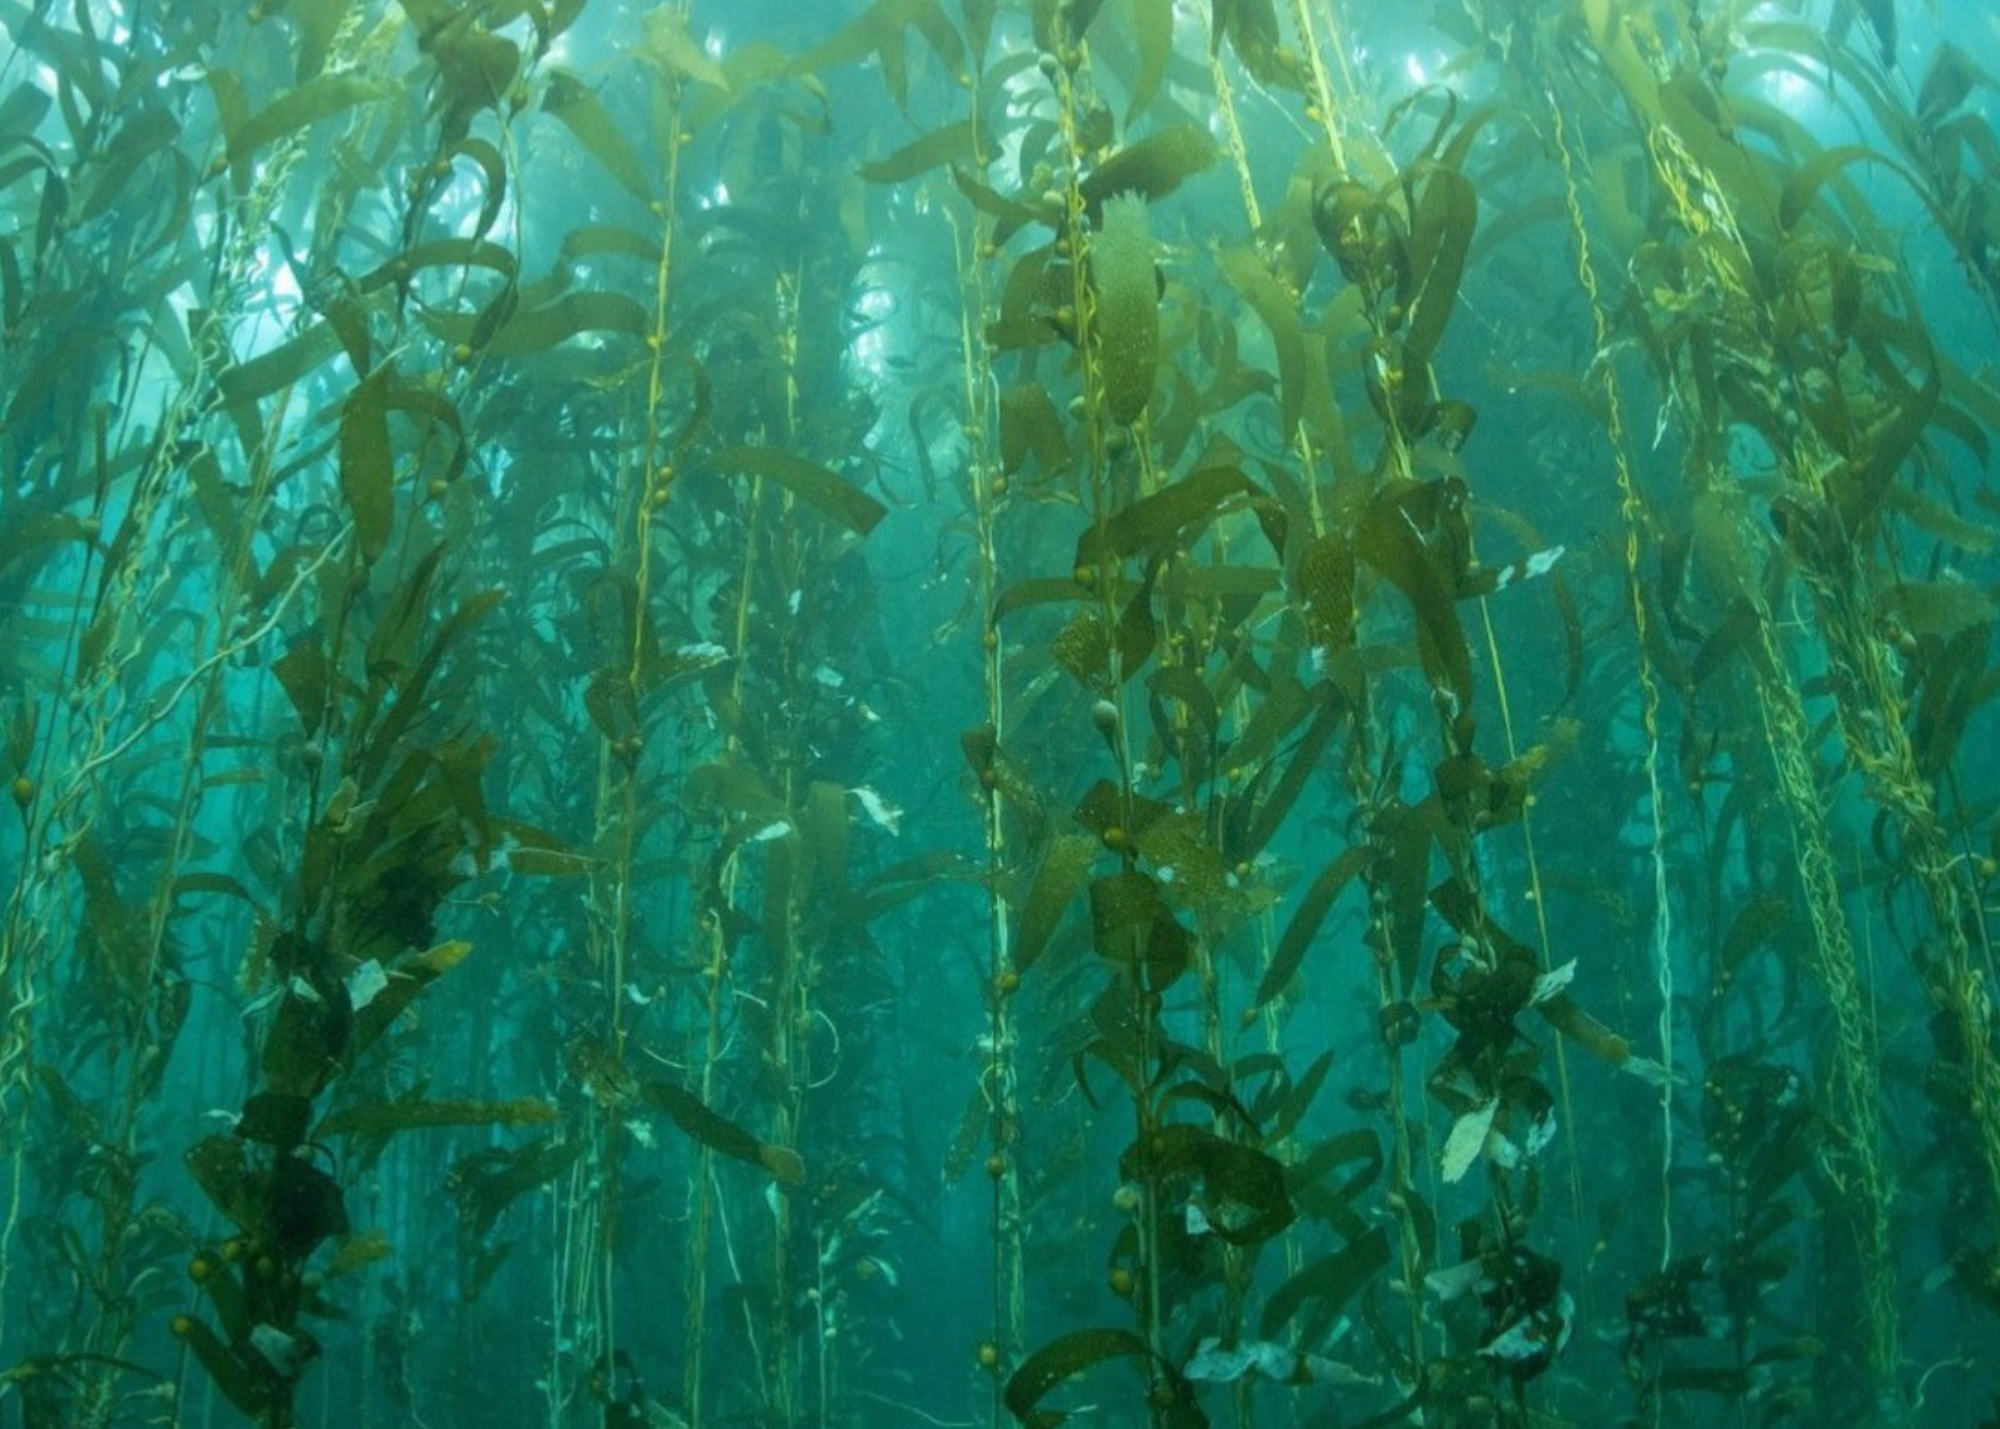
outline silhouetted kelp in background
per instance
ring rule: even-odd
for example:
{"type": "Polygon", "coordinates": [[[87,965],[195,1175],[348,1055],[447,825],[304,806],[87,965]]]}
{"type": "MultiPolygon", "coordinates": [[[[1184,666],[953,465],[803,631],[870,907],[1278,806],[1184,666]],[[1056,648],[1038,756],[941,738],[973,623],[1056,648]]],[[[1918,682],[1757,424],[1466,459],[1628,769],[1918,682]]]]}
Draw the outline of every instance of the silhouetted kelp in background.
{"type": "Polygon", "coordinates": [[[1312,0],[882,0],[836,12],[575,1],[9,4],[0,103],[0,695],[9,783],[0,1083],[9,1207],[0,1242],[0,1394],[27,1427],[205,1422],[388,1424],[1331,1423],[1989,1423],[2000,1272],[2000,1074],[1994,1030],[1993,504],[1983,479],[2000,419],[2000,161],[1981,23],[1916,5],[1449,0],[1421,18],[1312,0]]]}

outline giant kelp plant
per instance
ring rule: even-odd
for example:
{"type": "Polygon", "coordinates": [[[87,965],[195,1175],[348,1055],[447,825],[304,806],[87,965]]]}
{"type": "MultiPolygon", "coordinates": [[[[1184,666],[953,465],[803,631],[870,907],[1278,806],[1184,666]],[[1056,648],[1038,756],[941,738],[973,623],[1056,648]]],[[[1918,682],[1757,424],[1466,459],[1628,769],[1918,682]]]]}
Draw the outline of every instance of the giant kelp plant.
{"type": "Polygon", "coordinates": [[[1421,12],[1354,0],[741,0],[0,0],[0,713],[12,815],[0,828],[0,1420],[31,1429],[185,1424],[586,1426],[1668,1424],[1993,1426],[2000,1407],[2000,1072],[1991,935],[1999,873],[1992,444],[2000,428],[2000,145],[1991,17],[1918,0],[1442,0],[1421,12]]]}

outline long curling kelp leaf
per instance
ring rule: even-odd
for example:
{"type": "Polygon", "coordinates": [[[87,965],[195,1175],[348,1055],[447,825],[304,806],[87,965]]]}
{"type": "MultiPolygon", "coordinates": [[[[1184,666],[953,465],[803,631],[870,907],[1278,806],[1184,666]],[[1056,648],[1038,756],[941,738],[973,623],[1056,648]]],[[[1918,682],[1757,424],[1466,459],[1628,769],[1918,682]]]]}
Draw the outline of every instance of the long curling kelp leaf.
{"type": "Polygon", "coordinates": [[[575,76],[565,71],[555,70],[549,73],[543,109],[561,122],[619,184],[641,200],[650,201],[655,195],[637,151],[615,122],[597,95],[575,76]]]}
{"type": "Polygon", "coordinates": [[[1138,500],[1110,515],[1101,529],[1091,528],[1078,541],[1076,564],[1095,564],[1107,558],[1122,560],[1147,552],[1166,550],[1189,533],[1207,525],[1227,509],[1233,498],[1256,493],[1256,489],[1239,467],[1218,465],[1197,469],[1182,480],[1138,500]]]}
{"type": "Polygon", "coordinates": [[[1107,1360],[1124,1357],[1150,1358],[1151,1352],[1144,1341],[1131,1331],[1115,1328],[1075,1330],[1043,1346],[1024,1360],[1009,1379],[1003,1395],[1008,1409],[1026,1429],[1054,1429],[1068,1419],[1070,1412],[1039,1407],[1042,1399],[1058,1385],[1107,1360]]]}
{"type": "Polygon", "coordinates": [[[258,1418],[270,1403],[271,1393],[263,1374],[254,1374],[204,1322],[184,1316],[176,1320],[175,1329],[225,1397],[246,1417],[258,1418]]]}
{"type": "MultiPolygon", "coordinates": [[[[1314,1305],[1313,1323],[1323,1331],[1333,1323],[1343,1305],[1390,1262],[1390,1246],[1386,1233],[1377,1226],[1330,1255],[1307,1265],[1278,1287],[1266,1301],[1260,1319],[1260,1335],[1274,1339],[1307,1304],[1314,1305]]],[[[1304,1343],[1313,1344],[1317,1336],[1307,1335],[1304,1343]]]]}
{"type": "MultiPolygon", "coordinates": [[[[626,294],[604,291],[579,291],[564,294],[545,306],[499,313],[502,319],[481,350],[494,357],[517,356],[539,352],[586,333],[616,333],[639,338],[650,331],[652,321],[644,308],[626,294]]],[[[438,319],[439,330],[455,340],[480,348],[481,320],[466,318],[447,323],[438,319]]],[[[484,325],[494,326],[490,318],[484,325]]]]}
{"type": "Polygon", "coordinates": [[[1415,618],[1420,662],[1434,686],[1449,690],[1463,707],[1470,704],[1474,693],[1470,650],[1454,605],[1455,593],[1432,548],[1391,493],[1373,501],[1358,526],[1356,553],[1400,590],[1411,605],[1415,618]]]}
{"type": "Polygon", "coordinates": [[[1066,833],[1056,838],[1050,846],[1023,902],[1012,953],[1016,970],[1023,973],[1039,959],[1068,910],[1085,885],[1102,844],[1096,838],[1066,833]]]}
{"type": "Polygon", "coordinates": [[[1032,457],[1045,475],[1057,475],[1069,465],[1069,451],[1063,421],[1045,387],[1035,383],[1020,383],[1003,391],[999,404],[1000,445],[1003,470],[1012,475],[1032,457]]]}
{"type": "Polygon", "coordinates": [[[1192,938],[1169,909],[1157,883],[1145,873],[1130,869],[1099,877],[1090,884],[1090,906],[1094,948],[1098,954],[1138,982],[1144,968],[1144,986],[1156,992],[1165,990],[1187,970],[1191,956],[1192,938]]]}
{"type": "Polygon", "coordinates": [[[932,131],[880,159],[861,164],[855,170],[857,177],[868,183],[889,184],[903,182],[945,164],[974,163],[976,127],[968,120],[954,122],[932,131]]]}
{"type": "Polygon", "coordinates": [[[306,638],[302,638],[282,656],[272,662],[271,668],[300,718],[303,732],[309,738],[315,736],[326,714],[328,693],[332,671],[322,646],[306,638]]]}
{"type": "Polygon", "coordinates": [[[418,243],[394,255],[356,280],[358,290],[365,293],[395,284],[406,283],[422,270],[433,267],[452,269],[485,268],[512,280],[517,271],[516,254],[504,246],[482,240],[465,238],[441,238],[418,243]]]}
{"type": "Polygon", "coordinates": [[[394,89],[350,72],[317,75],[231,128],[227,136],[227,155],[232,166],[244,165],[262,146],[358,105],[394,96],[394,89]]]}
{"type": "Polygon", "coordinates": [[[437,632],[421,656],[405,670],[385,664],[379,668],[396,671],[390,676],[396,697],[374,730],[356,766],[363,778],[372,781],[383,770],[406,732],[431,706],[426,696],[429,684],[452,646],[504,600],[505,591],[497,588],[472,594],[438,625],[437,632]]]}
{"type": "MultiPolygon", "coordinates": [[[[1240,827],[1232,830],[1225,854],[1234,859],[1252,859],[1272,839],[1311,779],[1329,742],[1351,710],[1346,701],[1324,686],[1313,694],[1313,717],[1299,741],[1295,744],[1269,793],[1246,801],[1241,807],[1246,817],[1240,827]]],[[[1275,757],[1259,769],[1254,795],[1278,762],[1275,757]]]]}
{"type": "Polygon", "coordinates": [[[318,1135],[359,1134],[377,1135],[410,1129],[470,1126],[512,1126],[555,1123],[561,1119],[556,1107],[538,1099],[529,1098],[498,1102],[446,1099],[419,1099],[361,1104],[336,1110],[319,1124],[318,1135]]]}
{"type": "Polygon", "coordinates": [[[1256,314],[1269,333],[1277,363],[1282,431],[1288,438],[1295,433],[1307,405],[1307,353],[1296,302],[1288,296],[1261,256],[1251,247],[1238,247],[1222,252],[1221,264],[1225,278],[1256,314]]]}
{"type": "Polygon", "coordinates": [[[386,397],[387,370],[370,375],[343,402],[339,431],[339,483],[354,520],[357,541],[363,560],[372,565],[381,555],[392,531],[394,510],[393,451],[388,429],[386,397]]]}
{"type": "MultiPolygon", "coordinates": [[[[1535,1003],[1535,1009],[1552,1026],[1573,1043],[1615,1067],[1626,1067],[1637,1062],[1632,1053],[1629,1041],[1605,1025],[1563,993],[1535,1003]]],[[[1649,1063],[1639,1070],[1646,1071],[1653,1065],[1649,1063]]]]}
{"type": "Polygon", "coordinates": [[[1430,171],[1414,214],[1410,271],[1413,286],[1405,342],[1405,369],[1429,361],[1440,341],[1455,305],[1467,255],[1477,222],[1477,195],[1470,181],[1452,169],[1440,168],[1430,171]]]}
{"type": "Polygon", "coordinates": [[[1321,871],[1299,902],[1265,970],[1254,1000],[1260,1008],[1282,994],[1296,973],[1327,914],[1351,881],[1368,867],[1373,858],[1373,850],[1363,843],[1348,848],[1321,871]]]}
{"type": "Polygon", "coordinates": [[[905,38],[912,29],[924,39],[948,75],[962,74],[965,62],[964,43],[936,0],[877,0],[843,30],[788,65],[793,74],[815,74],[832,67],[854,63],[873,54],[882,70],[885,87],[898,108],[908,108],[909,64],[905,38]]]}
{"type": "Polygon", "coordinates": [[[1121,1173],[1133,1178],[1200,1179],[1203,1189],[1202,1204],[1210,1232],[1238,1247],[1259,1244],[1278,1235],[1294,1221],[1296,1213],[1286,1186],[1285,1169],[1275,1158],[1250,1146],[1232,1141],[1201,1124],[1177,1123],[1159,1128],[1128,1148],[1121,1160],[1121,1173]]]}
{"type": "Polygon", "coordinates": [[[1872,163],[1885,168],[1903,180],[1914,196],[1925,203],[1943,230],[1950,233],[1952,221],[1929,197],[1925,185],[1904,165],[1880,150],[1863,145],[1843,145],[1822,151],[1806,162],[1787,178],[1780,201],[1779,222],[1786,231],[1795,228],[1812,204],[1821,189],[1842,170],[1856,163],[1872,163]]]}
{"type": "Polygon", "coordinates": [[[1977,586],[1958,578],[1931,582],[1905,581],[1884,592],[1880,602],[1912,635],[1947,638],[1968,630],[1994,623],[2000,616],[1993,600],[1977,586]]]}
{"type": "Polygon", "coordinates": [[[707,1106],[694,1093],[656,1078],[641,1084],[645,1097],[689,1135],[718,1153],[763,1169],[783,1184],[794,1185],[805,1180],[804,1162],[792,1149],[765,1143],[707,1106]]]}
{"type": "Polygon", "coordinates": [[[1125,118],[1127,126],[1152,103],[1164,81],[1173,52],[1174,7],[1171,0],[1129,0],[1132,11],[1131,24],[1138,54],[1138,65],[1125,118]]]}
{"type": "Polygon", "coordinates": [[[704,460],[702,468],[721,474],[753,476],[769,479],[858,535],[867,535],[886,513],[886,507],[824,466],[775,448],[740,446],[717,453],[704,460]]]}
{"type": "Polygon", "coordinates": [[[343,350],[339,330],[330,322],[318,322],[278,346],[224,370],[217,378],[217,389],[231,402],[254,402],[298,382],[343,350]]]}
{"type": "Polygon", "coordinates": [[[355,1009],[352,1031],[348,1043],[348,1056],[357,1056],[385,1032],[394,1019],[410,1006],[423,989],[461,962],[473,949],[469,942],[458,940],[437,945],[419,954],[402,960],[388,972],[388,982],[365,1004],[355,1009]]]}
{"type": "Polygon", "coordinates": [[[1850,477],[1834,483],[1848,530],[1857,530],[1875,514],[1903,464],[1915,448],[1938,408],[1944,385],[1937,359],[1926,354],[1928,363],[1922,387],[1911,388],[1885,356],[1873,364],[1885,385],[1897,389],[1901,399],[1893,419],[1877,431],[1867,448],[1865,465],[1850,477]]]}
{"type": "Polygon", "coordinates": [[[505,203],[507,188],[507,168],[504,158],[498,148],[488,140],[477,137],[467,137],[454,144],[448,152],[453,157],[462,156],[472,160],[480,169],[484,177],[481,210],[470,234],[475,239],[483,238],[497,220],[505,203]]]}

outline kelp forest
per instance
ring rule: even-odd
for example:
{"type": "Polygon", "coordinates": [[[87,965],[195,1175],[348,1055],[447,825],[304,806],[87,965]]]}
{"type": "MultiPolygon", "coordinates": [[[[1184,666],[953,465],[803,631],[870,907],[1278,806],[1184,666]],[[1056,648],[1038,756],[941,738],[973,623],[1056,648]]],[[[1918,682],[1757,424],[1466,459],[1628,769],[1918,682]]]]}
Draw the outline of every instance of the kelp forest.
{"type": "Polygon", "coordinates": [[[1999,712],[2000,15],[1951,0],[0,0],[0,1289],[0,1424],[12,1429],[1004,1429],[1993,1428],[2000,1422],[1999,712]]]}

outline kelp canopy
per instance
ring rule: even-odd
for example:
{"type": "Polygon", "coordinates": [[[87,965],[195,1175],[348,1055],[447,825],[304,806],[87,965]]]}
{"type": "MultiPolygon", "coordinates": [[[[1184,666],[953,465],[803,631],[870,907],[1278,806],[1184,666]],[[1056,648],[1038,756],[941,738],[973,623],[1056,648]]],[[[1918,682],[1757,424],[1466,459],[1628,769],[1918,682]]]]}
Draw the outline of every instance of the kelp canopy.
{"type": "Polygon", "coordinates": [[[1445,0],[1420,12],[1352,0],[876,0],[818,7],[613,0],[0,0],[0,1168],[0,1417],[29,1429],[154,1425],[973,1426],[1941,1425],[2000,1423],[2000,1068],[1992,931],[2000,873],[1993,443],[2000,430],[2000,94],[1991,17],[1913,0],[1445,0]]]}

